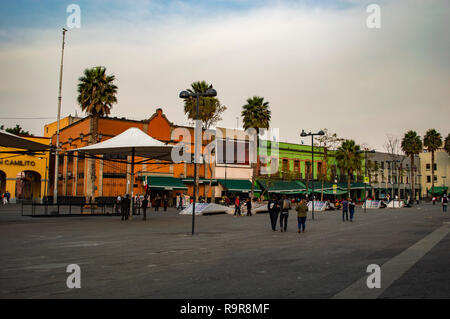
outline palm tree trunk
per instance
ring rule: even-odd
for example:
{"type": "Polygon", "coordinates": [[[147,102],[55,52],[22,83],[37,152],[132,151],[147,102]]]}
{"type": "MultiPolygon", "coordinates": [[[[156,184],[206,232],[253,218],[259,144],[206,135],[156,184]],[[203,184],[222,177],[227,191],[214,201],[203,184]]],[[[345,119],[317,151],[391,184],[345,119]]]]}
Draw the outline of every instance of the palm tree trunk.
{"type": "Polygon", "coordinates": [[[347,184],[348,198],[352,197],[351,196],[350,192],[351,190],[351,174],[349,170],[348,172],[348,186],[347,184]]]}
{"type": "Polygon", "coordinates": [[[412,154],[411,157],[411,182],[412,198],[411,198],[413,203],[415,199],[415,186],[414,169],[414,154],[412,154]]]}
{"type": "MultiPolygon", "coordinates": [[[[92,116],[91,125],[91,143],[95,145],[98,141],[98,134],[99,116],[95,114],[95,115],[92,116]]],[[[91,158],[91,198],[93,202],[95,199],[95,191],[96,171],[96,160],[91,158]]],[[[131,185],[133,185],[133,181],[131,181],[131,185]]]]}
{"type": "Polygon", "coordinates": [[[432,184],[432,197],[434,197],[435,196],[434,191],[434,151],[432,151],[432,164],[431,162],[432,174],[431,178],[432,184]]]}
{"type": "MultiPolygon", "coordinates": [[[[256,180],[257,172],[258,174],[259,160],[259,156],[258,152],[259,148],[259,129],[256,129],[257,136],[256,137],[256,164],[252,162],[253,168],[252,182],[251,189],[251,200],[253,200],[254,196],[254,185],[256,180]]],[[[272,163],[271,164],[272,166],[272,163]]]]}

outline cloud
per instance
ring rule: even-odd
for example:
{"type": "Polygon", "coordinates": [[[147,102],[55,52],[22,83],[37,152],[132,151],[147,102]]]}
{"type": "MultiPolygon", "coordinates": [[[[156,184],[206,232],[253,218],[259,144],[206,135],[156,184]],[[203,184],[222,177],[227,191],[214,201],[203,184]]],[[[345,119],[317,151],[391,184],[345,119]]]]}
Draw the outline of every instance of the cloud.
{"type": "MultiPolygon", "coordinates": [[[[132,1],[126,10],[123,6],[99,12],[101,1],[93,13],[83,9],[82,29],[68,31],[64,71],[63,114],[81,112],[76,103],[76,83],[84,68],[102,64],[118,78],[119,104],[114,107],[111,115],[136,119],[148,118],[158,107],[162,107],[172,122],[188,124],[177,93],[198,79],[213,83],[223,104],[229,108],[221,126],[235,127],[242,106],[249,96],[260,95],[269,100],[273,111],[272,127],[280,127],[281,140],[298,142],[301,129],[316,130],[326,127],[344,137],[352,138],[382,150],[386,133],[400,135],[411,128],[423,134],[428,127],[434,127],[447,135],[450,97],[449,20],[449,4],[445,1],[413,1],[379,2],[382,10],[382,29],[367,30],[365,5],[355,1],[295,2],[245,1],[245,11],[239,3],[223,5],[217,0],[213,11],[206,3],[172,2],[166,7],[159,2],[132,1]]],[[[7,35],[16,41],[4,41],[0,50],[0,117],[15,116],[51,116],[56,114],[60,45],[60,30],[45,28],[10,28],[7,35]]],[[[44,121],[27,121],[21,125],[40,135],[44,121]]]]}

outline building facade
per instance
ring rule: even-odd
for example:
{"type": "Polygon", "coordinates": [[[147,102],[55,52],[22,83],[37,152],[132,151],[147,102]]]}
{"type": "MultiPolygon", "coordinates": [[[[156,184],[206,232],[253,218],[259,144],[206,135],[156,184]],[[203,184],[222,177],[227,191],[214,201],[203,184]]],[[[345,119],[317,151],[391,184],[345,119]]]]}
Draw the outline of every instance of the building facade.
{"type": "Polygon", "coordinates": [[[373,197],[379,199],[390,198],[394,198],[397,196],[402,199],[415,199],[421,192],[421,182],[420,178],[421,172],[421,160],[419,156],[415,156],[414,167],[411,167],[411,162],[410,158],[404,155],[398,155],[380,152],[376,152],[376,153],[368,155],[367,168],[367,175],[369,178],[369,185],[370,193],[369,197],[373,197]],[[413,171],[414,173],[414,183],[415,195],[412,194],[412,187],[413,171]]]}
{"type": "MultiPolygon", "coordinates": [[[[49,156],[48,152],[37,153],[33,155],[24,155],[14,152],[21,152],[22,150],[4,147],[0,147],[0,193],[2,194],[8,191],[11,195],[11,201],[15,202],[19,200],[36,200],[46,196],[48,189],[48,172],[49,156]]],[[[32,141],[48,145],[50,140],[44,137],[23,137],[32,141]]]]}
{"type": "Polygon", "coordinates": [[[450,173],[450,157],[448,153],[442,148],[435,152],[434,171],[434,176],[432,176],[432,171],[431,167],[432,163],[432,158],[431,153],[425,150],[420,154],[420,158],[421,176],[420,175],[421,184],[423,185],[421,193],[422,197],[430,197],[432,192],[432,177],[434,180],[435,194],[441,195],[443,193],[448,192],[448,188],[450,173]]]}

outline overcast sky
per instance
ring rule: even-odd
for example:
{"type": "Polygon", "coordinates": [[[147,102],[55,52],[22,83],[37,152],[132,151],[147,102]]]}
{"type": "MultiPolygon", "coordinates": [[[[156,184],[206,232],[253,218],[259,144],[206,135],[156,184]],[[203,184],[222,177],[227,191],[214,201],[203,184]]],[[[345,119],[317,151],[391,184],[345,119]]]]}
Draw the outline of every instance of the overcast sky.
{"type": "Polygon", "coordinates": [[[220,126],[234,128],[246,99],[254,95],[264,96],[270,103],[272,114],[272,126],[280,129],[280,140],[300,143],[299,131],[326,128],[344,138],[350,138],[382,151],[387,133],[401,137],[410,128],[423,135],[428,128],[435,128],[445,137],[450,131],[450,0],[426,0],[371,1],[339,0],[267,1],[259,0],[144,1],[105,1],[18,0],[0,2],[0,123],[9,127],[18,123],[36,135],[43,135],[43,125],[51,119],[5,119],[10,118],[56,118],[61,38],[61,28],[66,26],[66,7],[74,2],[81,6],[81,28],[68,30],[67,37],[63,90],[62,115],[83,115],[76,101],[76,84],[85,68],[101,65],[116,76],[119,89],[118,100],[110,115],[139,120],[149,118],[158,107],[162,108],[170,120],[176,124],[188,124],[178,93],[194,81],[204,80],[215,85],[222,103],[228,107],[220,126]],[[368,29],[366,6],[375,2],[381,7],[381,29],[368,29]]]}

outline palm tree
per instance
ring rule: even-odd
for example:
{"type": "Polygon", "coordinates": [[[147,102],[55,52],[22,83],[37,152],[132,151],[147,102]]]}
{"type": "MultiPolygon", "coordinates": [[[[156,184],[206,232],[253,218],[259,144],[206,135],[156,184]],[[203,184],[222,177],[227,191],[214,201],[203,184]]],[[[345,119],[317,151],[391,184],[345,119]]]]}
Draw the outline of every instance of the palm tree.
{"type": "Polygon", "coordinates": [[[403,151],[406,155],[410,157],[411,161],[411,172],[412,194],[412,199],[416,198],[415,191],[415,179],[414,174],[415,168],[414,161],[416,155],[420,154],[423,148],[422,141],[415,131],[409,130],[404,136],[401,143],[401,147],[403,151]]]}
{"type": "MultiPolygon", "coordinates": [[[[199,118],[203,124],[203,129],[209,129],[213,125],[222,120],[221,116],[227,107],[223,105],[222,106],[218,98],[213,97],[199,97],[199,118]]],[[[193,121],[196,120],[196,99],[185,99],[184,104],[184,111],[186,115],[187,113],[189,119],[193,121]]],[[[191,88],[187,89],[188,92],[193,93],[205,93],[209,89],[214,87],[205,81],[198,81],[191,84],[191,88]]]]}
{"type": "Polygon", "coordinates": [[[336,159],[341,170],[346,172],[347,174],[348,183],[347,187],[348,195],[350,198],[351,180],[351,176],[356,172],[361,172],[362,166],[363,156],[361,151],[360,153],[360,146],[356,144],[354,140],[344,140],[336,152],[336,159]]]}
{"type": "MultiPolygon", "coordinates": [[[[98,125],[100,117],[109,115],[113,104],[117,103],[117,86],[112,83],[116,80],[114,75],[106,75],[106,68],[104,67],[98,66],[90,69],[85,69],[83,76],[78,79],[78,102],[82,110],[91,116],[90,129],[91,136],[90,139],[90,143],[94,144],[98,142],[98,125]]],[[[91,180],[92,184],[90,189],[92,198],[93,198],[95,194],[94,190],[95,180],[95,160],[91,160],[91,180]]]]}
{"type": "Polygon", "coordinates": [[[442,138],[440,134],[435,129],[431,129],[426,132],[426,133],[423,140],[423,144],[432,155],[432,164],[431,162],[432,175],[431,179],[432,183],[432,197],[434,197],[434,165],[435,151],[439,149],[442,145],[442,138]]]}
{"type": "MultiPolygon", "coordinates": [[[[241,115],[243,118],[243,128],[246,130],[251,128],[255,129],[257,134],[256,139],[256,152],[258,152],[259,146],[259,135],[260,129],[268,129],[270,125],[271,113],[268,101],[264,101],[264,97],[254,96],[251,98],[247,99],[247,104],[243,105],[241,115]]],[[[253,168],[253,172],[251,192],[251,197],[253,200],[254,194],[254,186],[258,168],[259,166],[259,157],[257,153],[257,161],[256,165],[252,162],[253,168]]]]}
{"type": "Polygon", "coordinates": [[[445,139],[444,146],[444,147],[446,151],[449,155],[450,157],[450,132],[445,139]]]}

